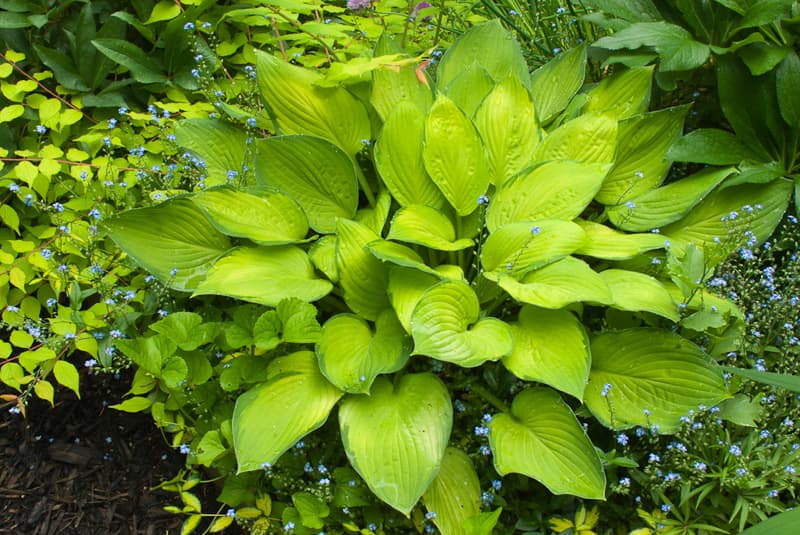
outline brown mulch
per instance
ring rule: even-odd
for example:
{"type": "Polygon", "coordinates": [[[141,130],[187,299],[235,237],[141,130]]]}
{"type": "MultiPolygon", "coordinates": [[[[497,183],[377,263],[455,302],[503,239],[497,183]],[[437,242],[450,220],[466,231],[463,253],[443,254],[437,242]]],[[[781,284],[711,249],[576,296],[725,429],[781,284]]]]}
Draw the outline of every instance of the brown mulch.
{"type": "MultiPolygon", "coordinates": [[[[130,383],[128,379],[104,375],[88,375],[81,380],[82,401],[63,389],[57,391],[55,408],[37,400],[30,402],[27,419],[9,413],[7,404],[0,414],[0,534],[31,535],[129,535],[178,534],[183,518],[163,511],[164,505],[181,505],[174,494],[151,489],[156,485],[175,476],[183,465],[183,456],[170,449],[149,415],[123,413],[103,406],[118,402],[130,383]]],[[[214,507],[214,496],[201,496],[210,509],[214,507]]]]}

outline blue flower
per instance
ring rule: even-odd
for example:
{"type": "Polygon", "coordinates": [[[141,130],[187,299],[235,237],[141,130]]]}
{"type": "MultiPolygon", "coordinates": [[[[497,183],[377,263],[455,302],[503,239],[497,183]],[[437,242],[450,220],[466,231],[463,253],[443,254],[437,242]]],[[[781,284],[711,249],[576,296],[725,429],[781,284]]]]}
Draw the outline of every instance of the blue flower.
{"type": "Polygon", "coordinates": [[[45,134],[47,131],[47,127],[44,126],[44,125],[38,124],[40,125],[36,125],[35,130],[37,133],[41,134],[45,134]]]}
{"type": "Polygon", "coordinates": [[[183,29],[186,31],[193,31],[195,28],[195,24],[192,22],[188,22],[184,25],[183,29]]]}
{"type": "Polygon", "coordinates": [[[741,448],[737,445],[733,444],[735,445],[731,445],[729,449],[729,453],[735,456],[740,456],[742,452],[741,453],[741,448]]]}
{"type": "Polygon", "coordinates": [[[52,256],[52,252],[50,249],[46,248],[40,251],[40,255],[44,258],[46,259],[50,259],[52,256]]]}

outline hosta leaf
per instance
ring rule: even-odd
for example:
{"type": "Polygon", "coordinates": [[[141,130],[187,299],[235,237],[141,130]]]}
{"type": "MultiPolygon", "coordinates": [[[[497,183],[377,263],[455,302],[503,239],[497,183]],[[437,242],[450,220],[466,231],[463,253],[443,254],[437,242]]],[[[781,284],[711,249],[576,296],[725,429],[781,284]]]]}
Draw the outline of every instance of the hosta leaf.
{"type": "Polygon", "coordinates": [[[336,235],[327,235],[321,237],[313,244],[308,253],[315,267],[325,275],[332,282],[337,283],[339,279],[336,263],[336,235]]]}
{"type": "Polygon", "coordinates": [[[490,204],[485,223],[492,232],[504,225],[515,222],[554,218],[569,220],[576,218],[588,205],[602,184],[608,170],[608,165],[586,164],[569,161],[551,161],[526,171],[506,182],[497,192],[490,204]]]}
{"type": "Polygon", "coordinates": [[[509,275],[500,273],[497,284],[518,301],[550,309],[558,309],[572,303],[584,301],[607,304],[612,300],[610,290],[598,273],[592,270],[585,262],[573,257],[567,257],[544,267],[530,272],[520,281],[509,275]]]}
{"type": "Polygon", "coordinates": [[[588,337],[580,319],[568,310],[547,310],[535,307],[526,306],[521,309],[517,323],[511,324],[514,346],[512,353],[502,359],[504,366],[520,379],[543,383],[582,400],[589,373],[591,362],[588,337]]]}
{"type": "Polygon", "coordinates": [[[494,465],[499,474],[519,473],[540,481],[554,494],[570,494],[589,499],[605,499],[605,475],[599,457],[579,421],[557,393],[547,388],[531,388],[523,391],[515,397],[510,412],[495,415],[491,423],[489,436],[494,459],[494,465]]]}
{"type": "Polygon", "coordinates": [[[229,254],[217,261],[208,273],[207,277],[195,290],[193,295],[223,295],[269,306],[276,306],[283,299],[295,297],[305,301],[315,301],[327,295],[332,289],[332,285],[329,281],[317,278],[311,261],[303,250],[293,246],[263,247],[242,247],[234,248],[229,254]]]}
{"type": "Polygon", "coordinates": [[[375,166],[384,183],[400,205],[422,204],[438,208],[444,205],[446,201],[437,187],[427,174],[423,158],[423,136],[425,125],[425,113],[415,106],[401,101],[390,113],[376,142],[374,153],[375,166]]]}
{"type": "Polygon", "coordinates": [[[481,264],[486,271],[497,271],[519,277],[532,270],[561,259],[575,251],[585,242],[585,234],[578,224],[558,219],[545,219],[536,221],[513,223],[503,226],[490,234],[481,251],[481,264]]]}
{"type": "Polygon", "coordinates": [[[451,100],[441,94],[436,100],[429,113],[425,127],[425,139],[423,154],[426,169],[431,178],[445,197],[461,216],[471,214],[478,206],[478,198],[487,191],[489,183],[486,156],[481,140],[472,123],[451,100]]]}
{"type": "Polygon", "coordinates": [[[417,303],[411,317],[411,332],[415,343],[414,354],[425,355],[465,367],[475,367],[487,361],[497,360],[511,352],[513,344],[510,328],[507,324],[498,319],[490,317],[479,320],[480,310],[478,299],[471,287],[465,282],[452,280],[442,282],[426,290],[417,303]]]}
{"type": "Polygon", "coordinates": [[[267,53],[256,50],[256,64],[259,89],[262,97],[277,121],[282,134],[308,134],[324,138],[336,144],[348,154],[353,155],[360,151],[363,145],[363,140],[371,139],[369,120],[364,106],[345,89],[338,87],[319,87],[314,84],[323,76],[314,71],[289,64],[267,53]]]}
{"type": "Polygon", "coordinates": [[[689,106],[681,106],[635,116],[618,122],[617,147],[615,162],[596,197],[597,201],[606,204],[620,204],[633,197],[639,196],[662,183],[672,162],[667,159],[667,153],[671,145],[682,133],[684,119],[689,106]]]}
{"type": "Polygon", "coordinates": [[[368,250],[367,244],[379,238],[373,231],[356,222],[339,218],[337,226],[336,263],[345,300],[350,309],[366,319],[374,321],[383,310],[389,306],[386,290],[388,275],[388,268],[368,250]]]}
{"type": "Polygon", "coordinates": [[[442,58],[437,73],[439,87],[444,87],[454,79],[465,69],[475,62],[488,72],[495,81],[501,80],[511,71],[527,87],[530,79],[526,63],[519,44],[512,34],[502,26],[499,20],[492,20],[473,27],[458,38],[448,49],[442,58]]]}
{"type": "Polygon", "coordinates": [[[282,454],[304,436],[322,425],[343,393],[329,383],[319,371],[315,355],[308,350],[277,358],[270,363],[268,370],[268,380],[238,397],[234,410],[232,423],[233,443],[238,465],[238,473],[262,469],[266,466],[275,464],[282,454]]]}
{"type": "Polygon", "coordinates": [[[709,168],[664,186],[652,190],[640,196],[632,198],[627,204],[612,206],[608,207],[607,213],[611,222],[620,229],[632,231],[644,231],[659,228],[677,220],[687,213],[712,191],[718,185],[735,171],[731,168],[717,169],[709,168]]]}
{"type": "Polygon", "coordinates": [[[108,234],[123,251],[138,264],[174,289],[189,291],[197,286],[215,261],[231,247],[228,238],[214,228],[199,209],[189,200],[184,198],[168,201],[158,206],[128,210],[104,222],[103,226],[108,234]]]}
{"type": "Polygon", "coordinates": [[[382,239],[371,242],[366,246],[375,257],[384,262],[388,262],[395,265],[416,269],[436,276],[437,272],[428,266],[422,258],[412,249],[404,245],[382,239]]]}
{"type": "Polygon", "coordinates": [[[239,191],[226,187],[217,189],[206,190],[191,197],[192,202],[201,208],[213,225],[221,232],[229,236],[247,238],[262,245],[280,245],[303,241],[308,231],[308,223],[304,213],[294,200],[280,192],[254,189],[239,191]]]}
{"type": "Polygon", "coordinates": [[[394,386],[387,378],[378,377],[369,396],[348,396],[339,407],[340,432],[346,453],[351,464],[378,498],[404,514],[408,514],[439,472],[452,428],[452,407],[448,390],[441,380],[429,373],[404,375],[394,386]]]}
{"type": "Polygon", "coordinates": [[[379,374],[395,372],[402,368],[408,360],[411,345],[393,310],[387,309],[377,318],[374,334],[365,321],[353,314],[339,314],[329,319],[323,326],[321,338],[316,348],[321,371],[332,384],[349,393],[368,394],[374,380],[379,374]]]}
{"type": "Polygon", "coordinates": [[[480,503],[481,489],[479,480],[472,462],[467,454],[457,448],[447,448],[438,474],[427,491],[423,496],[423,501],[428,511],[435,514],[432,521],[443,535],[461,535],[465,531],[463,525],[466,519],[480,513],[480,503]]]}
{"type": "MultiPolygon", "coordinates": [[[[427,85],[419,81],[412,66],[393,69],[375,69],[372,73],[371,97],[370,101],[382,120],[386,121],[396,106],[409,102],[414,104],[423,113],[429,109],[433,100],[432,92],[427,85]]],[[[388,32],[383,32],[376,43],[374,57],[402,53],[403,49],[391,36],[388,32]]]]}
{"type": "Polygon", "coordinates": [[[678,309],[669,292],[657,279],[642,273],[619,269],[610,269],[600,272],[600,276],[608,286],[611,292],[612,301],[611,306],[625,311],[644,311],[656,314],[677,322],[679,318],[678,309]]]}
{"type": "Polygon", "coordinates": [[[645,112],[649,105],[654,66],[646,67],[636,67],[610,77],[605,78],[588,93],[588,101],[581,113],[605,112],[611,114],[618,119],[622,119],[645,112]]]}
{"type": "Polygon", "coordinates": [[[331,233],[335,231],[337,218],[351,218],[355,215],[358,203],[358,179],[353,161],[335,145],[321,138],[302,135],[273,137],[260,140],[256,144],[256,180],[261,184],[275,188],[289,195],[300,205],[308,218],[309,225],[318,232],[331,233]]]}
{"type": "Polygon", "coordinates": [[[217,119],[187,119],[177,123],[175,127],[176,144],[187,149],[205,163],[206,185],[213,186],[228,183],[228,171],[241,172],[245,157],[246,141],[247,134],[243,130],[229,122],[217,119]]]}
{"type": "Polygon", "coordinates": [[[558,160],[572,160],[583,163],[592,164],[609,164],[613,162],[616,145],[617,131],[617,120],[610,115],[604,114],[584,114],[564,124],[550,133],[537,145],[534,157],[535,161],[558,160]]]}
{"type": "Polygon", "coordinates": [[[457,239],[452,221],[442,212],[428,206],[418,205],[408,205],[395,212],[387,239],[422,245],[436,250],[449,251],[461,250],[473,246],[473,241],[469,239],[457,239]]]}
{"type": "Polygon", "coordinates": [[[591,342],[592,368],[585,394],[585,402],[588,408],[603,425],[613,429],[622,429],[638,425],[648,427],[656,424],[660,433],[674,433],[681,425],[680,418],[701,405],[712,406],[730,396],[725,388],[721,368],[698,347],[682,337],[667,331],[648,328],[636,328],[617,332],[608,332],[595,337],[591,342]]]}
{"type": "Polygon", "coordinates": [[[443,87],[441,93],[449,98],[464,113],[466,117],[472,118],[484,98],[492,89],[495,85],[495,82],[489,73],[479,65],[474,63],[464,69],[458,76],[443,87]]]}
{"type": "Polygon", "coordinates": [[[387,292],[392,306],[405,331],[411,334],[411,319],[416,304],[427,289],[440,282],[439,278],[415,269],[394,266],[390,268],[387,292]]]}
{"type": "Polygon", "coordinates": [[[361,208],[356,212],[355,221],[366,226],[379,236],[383,234],[383,230],[386,224],[392,203],[392,196],[386,189],[382,188],[377,195],[374,206],[361,208]]]}
{"type": "Polygon", "coordinates": [[[528,91],[514,75],[510,74],[498,84],[482,102],[475,115],[475,124],[486,148],[491,183],[499,186],[531,164],[534,150],[539,140],[539,134],[534,107],[528,91]]]}
{"type": "Polygon", "coordinates": [[[633,258],[644,252],[664,247],[665,239],[659,235],[651,233],[629,234],[616,231],[602,224],[577,219],[576,223],[584,230],[586,237],[583,245],[576,250],[576,254],[609,260],[624,260],[633,258]]]}
{"type": "Polygon", "coordinates": [[[572,98],[582,86],[585,78],[586,52],[586,46],[582,45],[571,49],[564,53],[559,55],[532,73],[531,78],[531,92],[540,125],[546,125],[552,121],[555,116],[565,109],[572,98]]]}

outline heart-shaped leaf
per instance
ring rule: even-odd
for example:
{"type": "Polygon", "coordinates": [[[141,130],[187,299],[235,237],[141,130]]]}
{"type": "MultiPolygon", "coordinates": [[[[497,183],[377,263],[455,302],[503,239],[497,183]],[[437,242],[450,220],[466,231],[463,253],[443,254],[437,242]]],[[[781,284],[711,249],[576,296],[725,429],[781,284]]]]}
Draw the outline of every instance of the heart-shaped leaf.
{"type": "Polygon", "coordinates": [[[538,144],[534,156],[534,161],[561,160],[574,160],[582,163],[609,164],[614,161],[617,133],[617,122],[611,115],[593,114],[584,114],[566,123],[555,130],[538,144]]]}
{"type": "Polygon", "coordinates": [[[510,412],[495,415],[491,422],[489,439],[494,457],[494,466],[499,474],[519,473],[538,480],[555,494],[570,494],[589,499],[604,499],[606,478],[599,457],[579,421],[557,393],[547,388],[531,388],[523,391],[515,397],[510,412]]]}
{"type": "Polygon", "coordinates": [[[438,283],[440,279],[427,273],[411,268],[406,268],[398,266],[391,266],[389,273],[389,281],[387,291],[392,306],[406,332],[411,334],[411,318],[417,303],[426,290],[438,283]]]}
{"type": "Polygon", "coordinates": [[[370,253],[366,245],[380,238],[374,232],[362,224],[344,219],[339,219],[337,223],[336,264],[345,301],[352,310],[366,319],[374,321],[383,310],[389,306],[386,290],[388,275],[387,266],[370,253]]]}
{"type": "Polygon", "coordinates": [[[624,260],[629,259],[648,251],[664,247],[665,239],[659,235],[651,233],[631,234],[621,233],[601,224],[583,220],[576,220],[577,224],[584,230],[586,238],[583,244],[576,250],[576,254],[611,260],[624,260]]]}
{"type": "Polygon", "coordinates": [[[678,309],[669,292],[660,281],[646,274],[622,269],[609,269],[600,272],[600,276],[610,289],[612,298],[612,307],[628,311],[644,311],[654,313],[676,322],[680,319],[678,309]]]}
{"type": "Polygon", "coordinates": [[[457,448],[447,448],[439,473],[423,497],[423,501],[430,514],[434,514],[433,521],[442,535],[459,535],[464,533],[464,520],[480,513],[480,501],[481,489],[479,480],[472,462],[467,454],[457,448]]]}
{"type": "Polygon", "coordinates": [[[313,265],[305,252],[300,248],[293,246],[280,246],[278,247],[239,247],[232,250],[229,254],[217,261],[209,271],[206,278],[195,290],[193,295],[224,295],[270,306],[275,306],[283,299],[296,297],[304,301],[315,301],[327,295],[332,289],[332,285],[329,281],[317,278],[313,265]]]}
{"type": "Polygon", "coordinates": [[[408,514],[439,472],[452,428],[452,405],[447,387],[433,373],[405,374],[394,387],[389,380],[383,377],[376,378],[369,396],[350,396],[343,400],[339,409],[340,432],[345,450],[351,464],[378,498],[404,514],[408,514]]]}
{"type": "Polygon", "coordinates": [[[474,245],[472,240],[464,238],[456,240],[456,233],[452,222],[444,213],[428,206],[418,205],[408,205],[398,210],[392,220],[388,239],[421,245],[437,250],[448,251],[453,251],[465,249],[474,245]]]}
{"type": "Polygon", "coordinates": [[[490,317],[479,320],[480,306],[474,291],[465,281],[444,281],[428,289],[420,298],[413,312],[411,320],[411,332],[415,343],[414,354],[425,355],[465,367],[475,367],[487,361],[497,360],[511,352],[513,345],[510,327],[501,320],[490,317]]]}
{"type": "Polygon", "coordinates": [[[585,394],[585,402],[588,408],[603,425],[613,429],[622,429],[638,425],[647,427],[656,425],[661,433],[674,433],[681,425],[680,418],[701,405],[712,406],[729,397],[719,366],[698,347],[679,335],[666,331],[648,328],[637,328],[600,334],[591,341],[592,368],[585,394]]]}
{"type": "Polygon", "coordinates": [[[218,119],[187,119],[177,123],[175,127],[175,135],[177,144],[196,154],[205,165],[206,177],[204,181],[207,186],[227,184],[229,171],[241,172],[245,157],[246,142],[247,134],[241,129],[229,122],[218,119]]]}
{"type": "Polygon", "coordinates": [[[331,383],[346,392],[360,394],[369,393],[373,381],[379,374],[395,372],[402,368],[407,361],[410,353],[410,343],[393,310],[387,309],[377,318],[374,334],[366,322],[357,316],[350,314],[340,314],[333,317],[324,324],[321,338],[317,346],[317,353],[321,370],[331,383]]]}
{"type": "Polygon", "coordinates": [[[581,321],[573,314],[567,310],[547,310],[525,305],[520,312],[518,322],[511,324],[514,346],[512,353],[502,359],[504,366],[521,380],[541,382],[582,400],[585,386],[588,380],[591,359],[588,337],[581,321]]]}
{"type": "Polygon", "coordinates": [[[234,410],[232,423],[233,443],[238,465],[238,473],[262,469],[267,466],[275,464],[282,454],[304,436],[322,425],[343,393],[329,383],[319,371],[315,354],[307,350],[274,359],[270,364],[267,373],[267,380],[238,397],[234,410]]]}

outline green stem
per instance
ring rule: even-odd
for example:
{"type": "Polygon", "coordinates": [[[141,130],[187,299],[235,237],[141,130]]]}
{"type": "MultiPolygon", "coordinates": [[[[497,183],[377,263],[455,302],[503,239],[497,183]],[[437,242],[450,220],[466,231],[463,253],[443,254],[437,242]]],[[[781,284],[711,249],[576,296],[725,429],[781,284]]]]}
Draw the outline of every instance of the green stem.
{"type": "Polygon", "coordinates": [[[356,164],[356,169],[359,183],[367,198],[367,200],[371,208],[375,208],[376,201],[375,196],[362,169],[356,164]]]}
{"type": "MultiPolygon", "coordinates": [[[[466,275],[468,271],[469,266],[466,265],[464,248],[457,252],[458,264],[466,275]]],[[[461,215],[456,214],[456,239],[459,239],[463,237],[463,219],[461,215]]]]}
{"type": "Polygon", "coordinates": [[[505,303],[506,299],[506,293],[501,293],[485,310],[485,314],[490,317],[494,317],[494,313],[505,303]]]}
{"type": "Polygon", "coordinates": [[[470,384],[471,390],[484,400],[502,412],[509,412],[509,409],[505,403],[493,394],[483,387],[479,385],[475,384],[470,384]]]}

